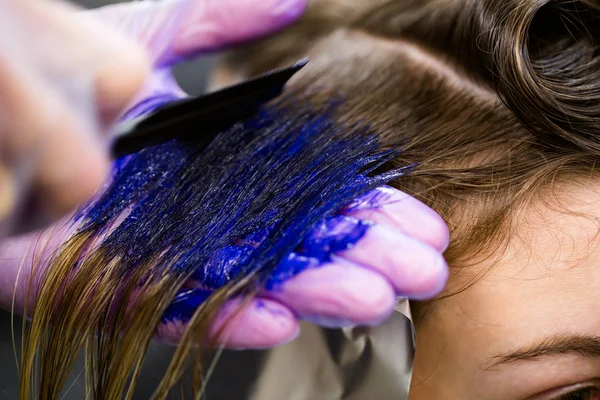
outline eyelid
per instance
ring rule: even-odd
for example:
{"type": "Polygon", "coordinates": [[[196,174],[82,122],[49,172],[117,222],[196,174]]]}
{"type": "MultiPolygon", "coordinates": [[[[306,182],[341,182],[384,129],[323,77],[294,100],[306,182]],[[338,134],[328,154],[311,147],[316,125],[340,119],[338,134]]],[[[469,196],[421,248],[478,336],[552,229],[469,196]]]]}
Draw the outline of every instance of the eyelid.
{"type": "Polygon", "coordinates": [[[597,379],[589,380],[585,382],[578,383],[551,389],[542,393],[537,394],[532,397],[527,398],[526,400],[560,400],[560,397],[570,394],[570,393],[586,389],[595,389],[600,391],[600,378],[597,379]]]}

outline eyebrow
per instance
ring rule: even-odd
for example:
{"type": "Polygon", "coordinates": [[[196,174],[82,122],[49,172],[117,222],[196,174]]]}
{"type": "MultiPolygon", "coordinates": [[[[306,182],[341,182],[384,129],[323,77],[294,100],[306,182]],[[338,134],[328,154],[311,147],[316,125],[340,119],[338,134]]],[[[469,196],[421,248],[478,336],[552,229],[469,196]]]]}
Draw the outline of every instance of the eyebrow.
{"type": "Polygon", "coordinates": [[[600,357],[600,336],[572,335],[556,335],[545,338],[541,341],[520,349],[498,355],[491,358],[492,364],[487,369],[504,364],[509,364],[521,361],[535,361],[540,358],[544,357],[568,354],[578,354],[587,357],[600,357]]]}

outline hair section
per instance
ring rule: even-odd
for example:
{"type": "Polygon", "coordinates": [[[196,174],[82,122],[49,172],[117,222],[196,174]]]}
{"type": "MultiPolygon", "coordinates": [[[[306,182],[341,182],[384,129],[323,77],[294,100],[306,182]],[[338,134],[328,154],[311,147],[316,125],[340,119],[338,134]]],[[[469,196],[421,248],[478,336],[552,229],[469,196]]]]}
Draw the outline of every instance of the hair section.
{"type": "MultiPolygon", "coordinates": [[[[208,338],[212,320],[226,299],[251,296],[266,286],[271,288],[307,267],[304,263],[286,262],[286,256],[295,251],[301,255],[312,242],[302,242],[320,222],[335,219],[336,210],[370,190],[407,171],[403,169],[373,175],[374,170],[395,156],[398,152],[383,149],[378,137],[364,124],[344,123],[335,117],[344,102],[314,109],[300,99],[289,96],[278,103],[267,106],[255,118],[235,125],[223,132],[206,148],[199,147],[192,137],[147,149],[116,163],[113,180],[102,195],[79,214],[77,231],[62,247],[49,265],[38,293],[24,354],[21,381],[21,398],[30,398],[31,390],[38,390],[40,399],[54,399],[58,397],[79,350],[85,347],[88,397],[99,399],[130,398],[149,343],[158,325],[174,318],[188,325],[167,373],[156,393],[156,398],[165,398],[181,378],[184,369],[193,360],[197,378],[193,391],[197,394],[202,386],[203,348],[219,343],[219,338],[208,338]],[[179,298],[190,300],[190,287],[184,287],[191,277],[195,283],[192,310],[181,311],[179,298]],[[38,384],[34,385],[33,376],[38,376],[38,384]]],[[[328,248],[318,256],[325,262],[332,249],[328,248]]]]}

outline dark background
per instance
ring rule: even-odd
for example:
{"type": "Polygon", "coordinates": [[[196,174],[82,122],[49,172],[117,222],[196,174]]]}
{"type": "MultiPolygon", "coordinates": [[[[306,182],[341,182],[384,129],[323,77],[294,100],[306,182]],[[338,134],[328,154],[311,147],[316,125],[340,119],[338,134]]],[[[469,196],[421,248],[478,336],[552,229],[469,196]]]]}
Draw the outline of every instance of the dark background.
{"type": "MultiPolygon", "coordinates": [[[[256,371],[256,353],[226,353],[212,378],[206,398],[210,400],[241,400],[243,396],[243,387],[252,380],[252,371],[256,371]],[[237,372],[234,385],[230,378],[232,373],[232,364],[237,372]],[[238,373],[246,370],[245,374],[238,373]]],[[[18,376],[11,332],[11,317],[9,313],[0,310],[0,400],[13,400],[18,399],[18,376]]],[[[135,400],[149,400],[154,389],[162,377],[163,372],[171,358],[172,348],[153,343],[146,358],[144,369],[134,397],[135,400]]],[[[197,61],[187,63],[176,68],[176,76],[183,88],[190,93],[195,94],[201,93],[205,89],[209,68],[215,63],[211,57],[205,57],[197,61]]],[[[79,400],[85,398],[83,372],[83,362],[79,360],[72,372],[63,400],[79,400]]],[[[86,8],[93,8],[107,4],[120,2],[113,0],[75,0],[86,8]]],[[[21,334],[20,329],[22,322],[21,318],[15,317],[15,344],[18,354],[21,344],[21,334]]]]}

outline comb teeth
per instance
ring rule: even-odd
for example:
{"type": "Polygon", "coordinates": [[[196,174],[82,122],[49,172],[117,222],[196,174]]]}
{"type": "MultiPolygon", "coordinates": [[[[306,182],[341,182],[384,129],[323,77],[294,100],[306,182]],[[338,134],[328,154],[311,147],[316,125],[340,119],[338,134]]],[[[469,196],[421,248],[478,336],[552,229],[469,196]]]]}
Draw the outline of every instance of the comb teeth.
{"type": "Polygon", "coordinates": [[[273,70],[257,77],[233,86],[202,96],[180,100],[166,105],[147,116],[132,120],[118,125],[113,137],[112,154],[115,159],[167,141],[177,137],[186,137],[195,136],[200,140],[210,143],[217,134],[239,121],[249,118],[257,112],[261,105],[279,96],[288,80],[308,63],[308,59],[302,59],[290,67],[273,70]]]}

